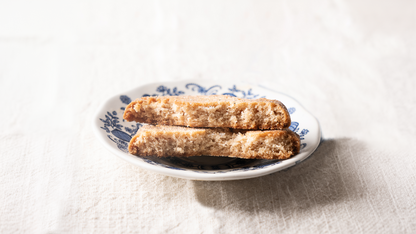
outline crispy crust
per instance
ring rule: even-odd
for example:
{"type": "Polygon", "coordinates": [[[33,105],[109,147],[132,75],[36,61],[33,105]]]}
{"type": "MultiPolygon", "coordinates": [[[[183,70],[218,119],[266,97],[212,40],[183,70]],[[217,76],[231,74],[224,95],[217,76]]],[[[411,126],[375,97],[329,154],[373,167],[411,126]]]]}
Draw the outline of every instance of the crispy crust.
{"type": "Polygon", "coordinates": [[[210,96],[175,96],[153,97],[143,97],[132,102],[125,108],[124,118],[128,121],[133,121],[152,124],[167,125],[198,127],[216,127],[240,129],[283,129],[289,127],[291,122],[290,116],[286,108],[280,101],[263,98],[257,99],[244,99],[222,95],[214,95],[210,96]]]}
{"type": "Polygon", "coordinates": [[[245,131],[220,128],[213,129],[205,128],[194,128],[167,126],[158,126],[146,125],[139,129],[137,133],[131,140],[128,148],[130,153],[139,156],[152,156],[165,157],[172,156],[183,157],[209,155],[212,156],[223,156],[250,159],[286,159],[300,152],[300,139],[297,134],[287,129],[279,130],[255,131],[245,131]]]}

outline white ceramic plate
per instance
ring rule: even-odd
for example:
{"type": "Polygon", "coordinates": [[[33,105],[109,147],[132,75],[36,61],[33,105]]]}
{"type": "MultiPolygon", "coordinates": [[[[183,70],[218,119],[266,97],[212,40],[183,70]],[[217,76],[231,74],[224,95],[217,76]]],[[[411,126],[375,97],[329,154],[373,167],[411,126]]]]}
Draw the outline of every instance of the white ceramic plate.
{"type": "Polygon", "coordinates": [[[170,176],[194,180],[234,180],[252,178],[270,174],[298,164],[310,156],[317,148],[321,139],[321,131],[318,121],[295,100],[281,93],[254,85],[207,81],[193,80],[188,81],[155,83],[138,87],[132,90],[115,95],[104,102],[93,117],[93,127],[94,133],[103,146],[119,157],[144,169],[170,176]],[[280,100],[288,109],[292,119],[291,130],[298,133],[301,138],[301,148],[300,153],[293,157],[285,160],[252,160],[222,157],[199,156],[186,158],[174,157],[159,158],[155,157],[140,157],[128,153],[127,146],[130,141],[142,124],[124,121],[122,117],[125,106],[135,99],[145,96],[201,95],[211,95],[213,94],[224,94],[244,98],[258,98],[263,97],[280,100]]]}

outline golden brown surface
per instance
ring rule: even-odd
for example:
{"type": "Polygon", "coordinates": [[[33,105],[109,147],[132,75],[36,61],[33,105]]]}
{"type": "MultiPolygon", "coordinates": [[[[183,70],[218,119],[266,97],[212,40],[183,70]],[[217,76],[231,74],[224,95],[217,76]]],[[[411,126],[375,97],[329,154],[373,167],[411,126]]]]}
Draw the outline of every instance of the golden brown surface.
{"type": "Polygon", "coordinates": [[[297,134],[287,129],[279,130],[255,131],[233,130],[222,128],[217,128],[213,129],[207,128],[192,128],[172,126],[159,126],[145,125],[139,129],[137,133],[130,142],[128,151],[132,154],[142,156],[157,156],[161,157],[172,156],[176,156],[180,157],[210,155],[211,156],[224,156],[251,159],[286,159],[298,153],[300,149],[300,140],[297,134]]]}
{"type": "Polygon", "coordinates": [[[244,99],[222,95],[214,95],[210,96],[175,96],[153,97],[144,97],[131,102],[126,108],[124,115],[125,120],[153,124],[198,127],[224,127],[238,129],[281,129],[289,127],[291,122],[289,113],[284,105],[280,101],[262,98],[258,99],[244,99]]]}

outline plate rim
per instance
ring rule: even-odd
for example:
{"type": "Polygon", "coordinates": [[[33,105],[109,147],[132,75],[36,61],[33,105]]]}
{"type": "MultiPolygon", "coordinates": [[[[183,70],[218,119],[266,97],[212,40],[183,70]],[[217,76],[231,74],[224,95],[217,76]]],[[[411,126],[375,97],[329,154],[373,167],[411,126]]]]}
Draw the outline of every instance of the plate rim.
{"type": "Polygon", "coordinates": [[[237,180],[253,178],[268,175],[294,166],[306,160],[316,151],[322,140],[322,132],[320,124],[316,117],[313,115],[294,98],[284,93],[263,86],[259,84],[254,84],[246,82],[234,82],[224,81],[226,82],[200,79],[188,79],[186,80],[154,82],[136,86],[124,92],[118,93],[109,97],[101,103],[94,113],[91,119],[91,126],[95,136],[104,147],[113,154],[122,159],[130,163],[146,170],[169,176],[180,178],[193,180],[216,181],[237,180]],[[161,167],[149,164],[135,158],[136,156],[122,152],[109,144],[97,125],[98,125],[98,121],[104,112],[108,111],[105,107],[114,99],[119,97],[121,95],[132,92],[140,88],[146,88],[146,86],[163,85],[169,85],[181,83],[185,83],[188,82],[192,82],[196,83],[207,82],[214,83],[220,85],[226,83],[231,83],[235,85],[249,85],[283,95],[292,100],[313,119],[317,127],[317,141],[311,150],[299,154],[291,158],[282,161],[278,164],[253,170],[228,172],[222,173],[199,173],[191,170],[185,171],[161,167]]]}

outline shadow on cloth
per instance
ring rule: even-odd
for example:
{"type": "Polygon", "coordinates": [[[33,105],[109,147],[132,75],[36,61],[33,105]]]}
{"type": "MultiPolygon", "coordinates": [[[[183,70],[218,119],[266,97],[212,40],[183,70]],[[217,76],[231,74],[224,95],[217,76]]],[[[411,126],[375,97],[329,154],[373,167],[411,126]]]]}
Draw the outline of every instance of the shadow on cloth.
{"type": "Polygon", "coordinates": [[[351,159],[350,150],[365,147],[359,141],[346,138],[334,139],[324,140],[310,158],[292,168],[269,175],[257,178],[237,181],[212,182],[206,181],[193,181],[194,188],[197,199],[202,205],[219,209],[223,209],[232,206],[232,209],[237,209],[248,212],[263,211],[268,211],[273,212],[277,210],[284,212],[288,210],[292,212],[296,209],[300,211],[305,210],[313,206],[322,206],[329,203],[335,203],[344,201],[350,196],[356,197],[362,189],[359,185],[359,181],[354,170],[355,166],[351,159]]]}

